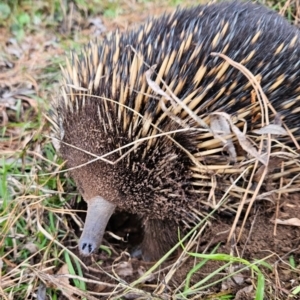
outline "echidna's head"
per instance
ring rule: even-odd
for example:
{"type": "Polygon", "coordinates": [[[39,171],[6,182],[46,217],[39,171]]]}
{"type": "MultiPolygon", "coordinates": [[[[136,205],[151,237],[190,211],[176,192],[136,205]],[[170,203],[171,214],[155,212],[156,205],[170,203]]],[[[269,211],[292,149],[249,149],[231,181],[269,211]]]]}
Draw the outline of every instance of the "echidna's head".
{"type": "Polygon", "coordinates": [[[83,254],[90,254],[99,246],[108,220],[117,206],[122,209],[148,219],[167,219],[180,220],[188,199],[187,194],[190,188],[191,172],[189,168],[191,164],[188,152],[194,149],[192,133],[174,121],[161,107],[159,101],[153,96],[154,92],[150,89],[145,76],[146,67],[141,59],[129,48],[124,49],[128,58],[127,64],[115,65],[99,61],[98,51],[105,57],[105,45],[99,50],[99,46],[91,44],[79,59],[76,55],[72,59],[72,67],[69,61],[64,72],[64,82],[62,86],[62,94],[54,105],[56,137],[60,140],[60,153],[77,185],[80,192],[88,205],[88,211],[85,226],[80,242],[80,249],[83,254]],[[135,73],[129,77],[130,70],[135,73]]]}
{"type": "Polygon", "coordinates": [[[149,117],[144,119],[140,117],[133,118],[134,114],[128,113],[125,108],[121,109],[118,104],[101,98],[86,97],[85,103],[72,106],[72,108],[64,111],[64,118],[61,125],[63,134],[60,145],[60,152],[63,159],[67,161],[67,167],[71,169],[70,173],[74,179],[81,194],[88,204],[88,212],[84,230],[80,243],[81,253],[88,254],[98,247],[108,221],[116,206],[129,212],[138,214],[141,218],[164,219],[180,219],[184,205],[188,198],[187,194],[189,187],[190,173],[187,155],[181,148],[183,144],[187,150],[191,145],[185,132],[173,133],[162,135],[168,132],[174,130],[178,127],[169,120],[163,132],[155,131],[147,121],[149,117]]]}

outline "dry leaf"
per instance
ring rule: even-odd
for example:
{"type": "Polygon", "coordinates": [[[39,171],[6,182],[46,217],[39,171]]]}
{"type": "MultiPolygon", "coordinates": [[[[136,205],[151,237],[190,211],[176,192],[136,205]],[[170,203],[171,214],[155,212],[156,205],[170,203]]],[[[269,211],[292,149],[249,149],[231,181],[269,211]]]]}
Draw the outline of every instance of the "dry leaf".
{"type": "Polygon", "coordinates": [[[270,124],[268,125],[256,130],[253,130],[254,133],[261,135],[266,134],[283,135],[288,135],[287,131],[282,127],[280,125],[270,124]]]}
{"type": "Polygon", "coordinates": [[[237,161],[237,156],[235,148],[233,142],[231,138],[226,139],[222,138],[231,134],[230,126],[228,122],[223,116],[219,115],[210,115],[210,127],[214,137],[220,139],[225,147],[226,147],[226,151],[228,152],[230,159],[233,163],[237,161]]]}
{"type": "MultiPolygon", "coordinates": [[[[155,277],[153,273],[148,274],[145,278],[144,277],[142,282],[150,282],[156,279],[155,278],[155,277]]],[[[138,271],[137,269],[139,276],[140,277],[141,277],[146,273],[146,269],[142,266],[139,266],[138,271]]]]}
{"type": "Polygon", "coordinates": [[[31,242],[26,244],[25,244],[24,248],[28,250],[31,254],[35,253],[39,251],[39,249],[36,244],[35,244],[31,242]]]}
{"type": "Polygon", "coordinates": [[[300,219],[296,218],[289,218],[291,219],[283,220],[277,219],[275,220],[275,224],[287,225],[294,226],[300,226],[300,219]]]}
{"type": "Polygon", "coordinates": [[[263,165],[267,165],[267,162],[265,157],[262,157],[249,141],[246,136],[242,133],[238,127],[234,125],[229,114],[222,112],[216,112],[212,114],[224,116],[223,117],[227,120],[230,125],[232,131],[236,136],[238,140],[239,143],[243,149],[244,150],[253,157],[259,160],[263,165]]]}
{"type": "Polygon", "coordinates": [[[244,283],[245,279],[245,277],[240,273],[238,273],[233,276],[222,282],[222,290],[227,290],[237,286],[238,285],[242,285],[244,283]]]}
{"type": "Polygon", "coordinates": [[[115,268],[116,273],[121,277],[132,276],[133,274],[133,270],[131,262],[120,262],[115,268]]]}
{"type": "MultiPolygon", "coordinates": [[[[76,299],[72,296],[72,292],[71,291],[73,287],[71,286],[69,278],[66,276],[60,276],[59,279],[59,280],[62,284],[62,287],[58,286],[57,287],[58,289],[59,287],[63,294],[63,295],[71,300],[75,300],[76,299]],[[71,289],[66,288],[66,286],[70,286],[71,289]]],[[[56,275],[63,275],[69,274],[69,270],[67,264],[64,264],[58,271],[56,275]]]]}
{"type": "MultiPolygon", "coordinates": [[[[58,270],[57,275],[62,275],[69,274],[69,270],[67,264],[65,264],[58,270]]],[[[68,278],[64,276],[62,276],[61,278],[60,276],[60,281],[61,281],[68,285],[70,284],[70,282],[68,278]]]]}
{"type": "Polygon", "coordinates": [[[243,288],[237,292],[235,297],[234,300],[246,300],[250,299],[252,300],[254,295],[253,294],[253,287],[254,286],[250,285],[248,286],[247,286],[243,288]]]}

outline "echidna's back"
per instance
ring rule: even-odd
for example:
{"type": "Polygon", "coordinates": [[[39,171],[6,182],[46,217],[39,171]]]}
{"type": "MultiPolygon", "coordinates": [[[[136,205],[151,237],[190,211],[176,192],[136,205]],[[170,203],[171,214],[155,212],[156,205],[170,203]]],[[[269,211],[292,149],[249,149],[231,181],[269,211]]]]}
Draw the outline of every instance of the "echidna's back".
{"type": "MultiPolygon", "coordinates": [[[[180,60],[175,60],[174,64],[166,78],[173,78],[175,74],[179,74],[181,79],[187,77],[193,78],[194,74],[203,66],[208,67],[200,83],[191,86],[190,80],[179,95],[182,99],[199,87],[205,88],[214,82],[213,87],[204,99],[211,101],[223,87],[227,89],[219,99],[209,106],[210,111],[220,110],[224,104],[229,113],[241,108],[243,96],[250,94],[243,92],[246,79],[239,71],[229,68],[221,79],[216,77],[218,64],[223,60],[210,56],[211,52],[223,53],[237,62],[241,62],[255,75],[260,74],[262,78],[261,84],[268,97],[283,114],[287,113],[285,105],[288,109],[288,115],[292,112],[290,104],[295,100],[299,100],[300,64],[300,31],[276,13],[263,6],[250,3],[242,3],[233,1],[197,7],[186,10],[179,10],[170,18],[165,18],[165,24],[159,19],[154,20],[151,30],[140,43],[144,45],[150,44],[154,47],[153,54],[147,57],[146,61],[150,66],[156,64],[160,65],[159,61],[163,61],[166,53],[170,54],[177,51],[188,38],[192,36],[191,43],[180,60]],[[193,49],[199,47],[198,55],[190,59],[193,49]],[[227,100],[236,99],[236,106],[233,102],[227,105],[227,100]],[[231,90],[233,80],[237,85],[231,90]],[[174,27],[174,31],[170,31],[170,27],[174,27]]],[[[299,104],[295,103],[293,107],[297,108],[299,104]]],[[[125,43],[131,44],[130,38],[125,43]]],[[[203,100],[202,102],[203,107],[207,108],[203,100]]],[[[134,37],[132,41],[134,47],[134,37]]]]}
{"type": "MultiPolygon", "coordinates": [[[[261,84],[265,93],[277,111],[283,115],[288,115],[288,121],[294,128],[300,124],[297,117],[299,96],[300,59],[300,31],[277,14],[264,7],[250,3],[226,2],[177,10],[172,16],[166,15],[157,19],[150,20],[145,24],[135,30],[123,34],[115,33],[108,39],[98,44],[96,49],[92,49],[94,57],[86,58],[91,61],[77,66],[80,85],[86,87],[90,86],[91,79],[95,79],[100,61],[103,65],[101,76],[98,74],[96,85],[92,93],[116,100],[136,110],[143,115],[152,114],[154,123],[158,117],[157,100],[144,96],[138,96],[139,93],[155,94],[149,87],[145,87],[145,73],[150,66],[157,65],[156,71],[176,95],[183,100],[193,93],[193,96],[185,102],[200,115],[204,112],[224,110],[229,113],[234,113],[250,104],[250,92],[252,88],[243,74],[231,66],[222,69],[224,59],[211,56],[211,52],[224,53],[235,61],[244,64],[256,77],[261,78],[261,84]],[[81,68],[88,72],[89,82],[85,80],[81,68]],[[141,61],[136,61],[136,54],[141,61]]],[[[133,114],[127,110],[127,123],[133,114]]],[[[162,83],[157,80],[162,88],[162,83]]],[[[71,78],[71,84],[75,81],[71,78]]]]}

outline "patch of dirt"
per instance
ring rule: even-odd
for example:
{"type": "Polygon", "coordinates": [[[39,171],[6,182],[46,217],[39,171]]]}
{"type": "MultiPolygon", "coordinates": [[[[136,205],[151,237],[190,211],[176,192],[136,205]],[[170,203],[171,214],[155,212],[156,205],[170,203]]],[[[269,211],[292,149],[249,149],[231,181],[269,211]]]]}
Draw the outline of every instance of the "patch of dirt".
{"type": "MultiPolygon", "coordinates": [[[[291,255],[297,263],[300,258],[299,242],[300,238],[300,226],[275,225],[275,220],[283,220],[300,217],[300,203],[298,199],[300,195],[296,195],[282,202],[276,211],[276,205],[265,202],[257,203],[247,221],[243,230],[241,231],[242,222],[239,222],[234,239],[229,242],[227,240],[234,216],[214,215],[215,219],[211,221],[211,225],[204,233],[198,241],[197,248],[197,253],[211,253],[212,249],[220,244],[217,253],[230,254],[244,259],[250,262],[254,262],[262,259],[272,267],[272,271],[266,267],[258,266],[269,280],[273,280],[271,285],[277,285],[275,290],[280,291],[279,299],[285,299],[288,295],[288,291],[300,284],[299,277],[299,271],[292,272],[289,263],[291,255]],[[239,241],[236,240],[241,233],[239,241]]],[[[130,257],[130,253],[137,247],[141,240],[143,234],[139,220],[134,216],[119,211],[111,219],[107,229],[125,240],[119,241],[106,234],[104,244],[109,245],[114,253],[110,256],[103,251],[88,258],[82,258],[89,271],[84,276],[95,278],[104,283],[116,284],[116,279],[131,282],[137,279],[154,264],[130,257]],[[115,278],[107,274],[114,274],[115,278]]],[[[173,291],[185,280],[187,274],[195,264],[202,260],[188,257],[179,260],[180,250],[171,259],[163,264],[143,282],[143,291],[153,291],[153,284],[161,285],[162,280],[168,273],[175,262],[178,266],[175,273],[169,281],[164,283],[164,289],[156,295],[165,299],[169,288],[173,291]]],[[[215,284],[210,288],[210,292],[220,293],[226,289],[237,295],[237,299],[251,299],[253,293],[246,293],[242,290],[253,284],[250,271],[246,270],[242,272],[244,279],[240,282],[232,282],[228,284],[221,280],[230,273],[227,268],[204,283],[204,285],[220,280],[219,284],[215,284]]],[[[191,277],[191,284],[197,283],[222,266],[224,262],[211,260],[191,277]]],[[[101,292],[109,292],[114,289],[103,284],[101,292]]],[[[99,285],[92,285],[88,288],[99,290],[99,285]]],[[[81,257],[76,248],[75,254],[81,257]]]]}

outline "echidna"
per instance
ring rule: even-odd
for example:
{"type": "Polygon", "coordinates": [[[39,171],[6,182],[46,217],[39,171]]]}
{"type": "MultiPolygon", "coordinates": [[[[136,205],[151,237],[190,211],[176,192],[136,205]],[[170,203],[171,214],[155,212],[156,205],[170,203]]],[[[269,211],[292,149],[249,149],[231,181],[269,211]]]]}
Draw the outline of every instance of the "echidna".
{"type": "MultiPolygon", "coordinates": [[[[221,143],[205,148],[212,135],[182,106],[172,102],[168,97],[177,97],[197,116],[206,122],[211,112],[225,112],[250,123],[251,130],[260,124],[259,104],[252,101],[251,92],[253,88],[244,75],[221,57],[211,56],[211,52],[222,53],[244,66],[259,80],[264,92],[274,108],[281,116],[285,125],[291,129],[296,140],[300,140],[299,118],[300,106],[300,31],[274,12],[262,6],[250,3],[225,2],[176,10],[173,14],[151,19],[136,29],[122,33],[115,31],[109,38],[87,44],[79,55],[73,53],[63,72],[62,90],[52,106],[55,136],[60,142],[60,153],[77,185],[79,191],[88,204],[87,216],[79,247],[82,254],[87,255],[95,251],[100,245],[107,223],[116,208],[139,215],[145,232],[141,247],[146,258],[156,258],[169,249],[178,239],[177,227],[196,219],[201,213],[201,201],[209,196],[212,176],[218,175],[214,190],[216,196],[223,195],[228,187],[224,182],[221,171],[209,167],[213,160],[222,157],[224,168],[231,168],[230,162],[225,159],[221,143]],[[146,73],[156,65],[156,73],[146,73]],[[220,149],[214,152],[214,147],[220,149]]],[[[285,137],[280,140],[292,146],[292,141],[285,137]]],[[[275,119],[275,113],[270,113],[270,120],[275,119]]]]}

